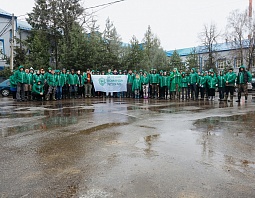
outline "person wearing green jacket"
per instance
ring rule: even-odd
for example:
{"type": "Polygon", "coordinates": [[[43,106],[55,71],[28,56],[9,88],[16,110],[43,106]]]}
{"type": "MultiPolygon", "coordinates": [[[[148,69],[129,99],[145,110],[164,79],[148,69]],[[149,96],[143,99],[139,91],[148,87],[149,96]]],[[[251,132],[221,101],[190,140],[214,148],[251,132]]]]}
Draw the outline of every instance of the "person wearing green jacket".
{"type": "Polygon", "coordinates": [[[207,85],[207,73],[203,72],[201,72],[201,75],[199,77],[199,81],[200,95],[201,99],[204,99],[206,87],[207,85]]]}
{"type": "Polygon", "coordinates": [[[26,73],[27,75],[27,81],[25,91],[25,95],[26,95],[28,100],[32,100],[32,93],[31,95],[32,88],[34,81],[34,70],[32,67],[30,68],[28,73],[26,73]]]}
{"type": "Polygon", "coordinates": [[[158,98],[158,94],[159,80],[159,74],[156,73],[156,69],[154,69],[153,68],[152,73],[150,76],[151,92],[151,98],[158,98]]]}
{"type": "Polygon", "coordinates": [[[185,72],[182,72],[181,77],[180,87],[182,91],[182,100],[184,100],[184,97],[186,101],[188,98],[188,78],[185,72]]]}
{"type": "Polygon", "coordinates": [[[198,100],[198,91],[199,75],[197,73],[195,68],[192,68],[190,72],[189,78],[189,82],[191,94],[191,99],[194,100],[198,100]]]}
{"type": "Polygon", "coordinates": [[[252,81],[252,76],[250,72],[245,69],[247,68],[243,65],[241,66],[240,66],[238,75],[236,81],[236,83],[238,87],[238,100],[235,102],[240,102],[241,98],[241,93],[244,92],[245,98],[245,102],[247,102],[248,98],[248,83],[252,81]]]}
{"type": "Polygon", "coordinates": [[[14,72],[10,77],[9,79],[10,81],[10,90],[12,94],[14,100],[16,100],[17,85],[16,80],[14,76],[14,72]]]}
{"type": "Polygon", "coordinates": [[[141,78],[143,93],[143,97],[144,99],[148,99],[149,95],[149,77],[147,73],[148,72],[144,72],[143,76],[141,78]]]}
{"type": "Polygon", "coordinates": [[[209,88],[208,92],[209,90],[208,95],[208,100],[214,100],[215,96],[215,92],[216,86],[218,82],[217,77],[216,77],[214,72],[211,68],[209,71],[210,72],[210,76],[208,76],[207,80],[208,88],[209,88]]]}
{"type": "Polygon", "coordinates": [[[35,100],[41,101],[43,100],[44,92],[44,84],[40,81],[42,80],[38,80],[37,82],[33,84],[32,89],[32,95],[34,100],[37,99],[35,100]]]}
{"type": "MultiPolygon", "coordinates": [[[[71,73],[69,74],[67,78],[67,82],[69,86],[69,99],[71,99],[72,93],[73,91],[74,93],[74,97],[76,100],[77,96],[77,92],[78,78],[77,73],[76,75],[74,69],[71,69],[71,73]]],[[[85,93],[86,95],[86,90],[85,93]]],[[[87,78],[88,80],[88,77],[87,78]]]]}
{"type": "Polygon", "coordinates": [[[56,95],[57,79],[56,77],[55,70],[51,70],[51,73],[48,73],[46,77],[46,81],[48,86],[48,88],[46,96],[46,98],[47,102],[50,98],[50,95],[52,95],[52,99],[55,100],[56,100],[55,94],[56,95]]]}
{"type": "Polygon", "coordinates": [[[132,86],[132,90],[135,94],[135,99],[139,99],[140,97],[141,86],[141,82],[140,75],[138,74],[136,74],[136,76],[133,82],[132,86]]]}
{"type": "Polygon", "coordinates": [[[163,99],[167,100],[168,98],[168,92],[170,84],[170,76],[166,74],[168,73],[165,71],[164,70],[162,77],[161,75],[161,79],[160,86],[162,91],[161,95],[161,99],[163,99]]]}
{"type": "Polygon", "coordinates": [[[128,71],[127,78],[127,98],[133,98],[134,95],[132,91],[132,86],[134,79],[134,75],[131,69],[128,71]]]}
{"type": "Polygon", "coordinates": [[[62,99],[67,99],[69,91],[69,85],[67,83],[68,71],[70,71],[65,69],[67,68],[63,68],[62,71],[62,73],[60,74],[62,77],[64,84],[62,88],[62,99]]]}
{"type": "Polygon", "coordinates": [[[56,84],[56,98],[57,100],[61,100],[62,98],[62,93],[63,87],[65,83],[65,80],[63,75],[61,73],[60,75],[60,70],[55,70],[56,84]]]}
{"type": "Polygon", "coordinates": [[[180,99],[180,88],[181,78],[181,74],[179,73],[177,68],[174,68],[172,73],[170,75],[170,83],[171,81],[170,88],[170,98],[175,100],[177,95],[177,99],[180,99]]]}
{"type": "Polygon", "coordinates": [[[25,101],[25,85],[27,82],[27,76],[24,70],[24,68],[21,64],[18,69],[14,74],[14,77],[17,84],[17,90],[16,97],[17,101],[25,101]]]}
{"type": "Polygon", "coordinates": [[[224,99],[226,101],[228,100],[229,92],[230,94],[230,98],[229,102],[233,102],[233,97],[235,89],[235,87],[236,73],[232,71],[234,70],[232,69],[234,68],[230,67],[227,74],[225,76],[225,91],[226,91],[224,99]]]}
{"type": "Polygon", "coordinates": [[[225,100],[224,99],[225,87],[225,76],[223,71],[220,71],[219,75],[217,77],[218,83],[219,99],[221,101],[225,100]]]}

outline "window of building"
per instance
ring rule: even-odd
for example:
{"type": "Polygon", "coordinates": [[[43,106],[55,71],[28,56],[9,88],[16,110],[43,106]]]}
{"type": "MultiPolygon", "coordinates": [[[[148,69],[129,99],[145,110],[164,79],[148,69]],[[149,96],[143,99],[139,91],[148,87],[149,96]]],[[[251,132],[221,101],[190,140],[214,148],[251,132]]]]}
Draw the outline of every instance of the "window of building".
{"type": "Polygon", "coordinates": [[[217,65],[218,69],[224,69],[226,66],[226,59],[220,59],[219,61],[218,59],[217,65]]]}
{"type": "Polygon", "coordinates": [[[0,60],[3,59],[4,59],[4,44],[3,40],[0,40],[0,60]]]}
{"type": "Polygon", "coordinates": [[[237,58],[235,63],[235,67],[238,68],[242,65],[242,63],[241,58],[237,58]]]}

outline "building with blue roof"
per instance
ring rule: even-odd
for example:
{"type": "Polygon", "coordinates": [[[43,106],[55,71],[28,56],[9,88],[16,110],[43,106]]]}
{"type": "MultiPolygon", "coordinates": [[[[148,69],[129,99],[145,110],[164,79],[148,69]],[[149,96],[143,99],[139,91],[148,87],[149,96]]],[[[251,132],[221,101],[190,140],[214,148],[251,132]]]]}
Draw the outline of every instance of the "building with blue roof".
{"type": "MultiPolygon", "coordinates": [[[[216,67],[219,71],[224,69],[228,66],[230,66],[234,67],[235,71],[238,71],[238,69],[241,65],[241,59],[239,55],[239,49],[235,43],[233,42],[224,42],[226,43],[221,43],[215,44],[212,46],[214,53],[215,51],[216,63],[216,67]]],[[[180,56],[184,64],[187,63],[187,59],[188,55],[195,51],[198,56],[198,65],[201,71],[202,71],[208,60],[208,49],[204,46],[199,46],[195,47],[178,49],[176,51],[180,56]]],[[[249,47],[249,40],[244,40],[242,44],[244,49],[244,53],[248,55],[249,47]]],[[[173,54],[174,50],[169,50],[171,51],[166,51],[166,53],[167,57],[171,57],[173,54]]],[[[252,68],[251,68],[254,73],[255,69],[254,64],[252,68]]],[[[245,65],[249,65],[248,64],[245,59],[244,61],[245,65]]]]}
{"type": "MultiPolygon", "coordinates": [[[[3,68],[7,66],[5,58],[7,57],[9,58],[10,57],[11,47],[12,29],[12,14],[9,13],[4,10],[0,9],[0,70],[5,69],[3,68]]],[[[15,21],[14,29],[15,35],[16,37],[22,40],[25,40],[29,34],[29,31],[30,33],[32,27],[26,22],[24,21],[18,20],[16,16],[14,17],[15,21]]]]}

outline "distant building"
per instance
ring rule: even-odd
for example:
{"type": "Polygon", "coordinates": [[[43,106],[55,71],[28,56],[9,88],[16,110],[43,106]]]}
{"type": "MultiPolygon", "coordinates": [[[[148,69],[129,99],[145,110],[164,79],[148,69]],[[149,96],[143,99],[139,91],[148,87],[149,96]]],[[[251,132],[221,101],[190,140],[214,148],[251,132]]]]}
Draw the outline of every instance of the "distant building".
{"type": "MultiPolygon", "coordinates": [[[[2,70],[5,68],[3,67],[10,66],[6,64],[5,56],[6,57],[10,58],[11,47],[12,29],[12,14],[9,13],[1,9],[0,10],[0,70],[2,70]]],[[[15,24],[14,28],[15,34],[16,37],[22,39],[20,40],[25,40],[29,34],[30,30],[31,30],[31,26],[26,22],[18,20],[16,16],[15,17],[15,24]]]]}
{"type": "MultiPolygon", "coordinates": [[[[213,51],[215,51],[216,57],[215,59],[216,65],[215,65],[218,70],[223,70],[227,67],[230,66],[234,67],[234,71],[238,71],[238,69],[241,65],[241,59],[239,56],[239,48],[235,47],[234,43],[229,42],[225,42],[227,43],[221,43],[213,45],[213,51]]],[[[203,70],[205,66],[208,62],[208,53],[207,49],[203,46],[198,46],[198,47],[179,49],[176,50],[180,56],[184,64],[188,65],[187,63],[187,59],[188,55],[194,51],[195,51],[198,56],[198,65],[201,71],[202,70],[203,70]]],[[[248,51],[248,40],[244,40],[246,41],[243,41],[244,51],[246,55],[248,51]]],[[[166,55],[170,58],[175,50],[169,50],[171,51],[166,51],[166,55]]],[[[251,69],[254,74],[255,71],[255,67],[254,65],[255,61],[253,61],[253,65],[251,69]]],[[[244,59],[244,63],[247,67],[248,64],[244,59]]]]}

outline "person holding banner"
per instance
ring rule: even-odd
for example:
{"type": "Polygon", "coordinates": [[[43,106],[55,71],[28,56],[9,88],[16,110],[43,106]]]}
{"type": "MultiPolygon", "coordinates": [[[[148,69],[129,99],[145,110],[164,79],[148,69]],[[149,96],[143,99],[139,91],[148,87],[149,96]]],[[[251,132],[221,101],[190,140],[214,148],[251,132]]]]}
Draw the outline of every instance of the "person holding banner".
{"type": "Polygon", "coordinates": [[[132,70],[129,70],[127,76],[127,98],[133,98],[132,86],[134,79],[134,73],[133,75],[132,70]]]}
{"type": "Polygon", "coordinates": [[[85,97],[89,97],[90,99],[91,95],[92,85],[92,81],[91,76],[90,69],[87,69],[87,72],[84,77],[84,83],[85,93],[85,97]]]}

